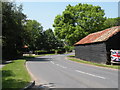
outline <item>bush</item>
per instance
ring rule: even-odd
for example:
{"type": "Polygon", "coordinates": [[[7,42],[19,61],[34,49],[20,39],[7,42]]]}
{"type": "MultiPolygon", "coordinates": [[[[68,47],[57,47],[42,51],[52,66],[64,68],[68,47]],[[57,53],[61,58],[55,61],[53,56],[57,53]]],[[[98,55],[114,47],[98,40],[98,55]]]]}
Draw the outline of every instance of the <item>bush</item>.
{"type": "Polygon", "coordinates": [[[71,51],[75,48],[74,47],[66,45],[65,47],[64,45],[64,47],[67,53],[68,52],[73,52],[71,51]]]}
{"type": "Polygon", "coordinates": [[[61,47],[57,49],[57,53],[61,53],[59,54],[65,53],[65,49],[62,47],[61,47]]]}
{"type": "Polygon", "coordinates": [[[39,54],[51,54],[56,52],[53,50],[49,51],[43,50],[37,50],[36,49],[35,54],[41,55],[39,54]]]}

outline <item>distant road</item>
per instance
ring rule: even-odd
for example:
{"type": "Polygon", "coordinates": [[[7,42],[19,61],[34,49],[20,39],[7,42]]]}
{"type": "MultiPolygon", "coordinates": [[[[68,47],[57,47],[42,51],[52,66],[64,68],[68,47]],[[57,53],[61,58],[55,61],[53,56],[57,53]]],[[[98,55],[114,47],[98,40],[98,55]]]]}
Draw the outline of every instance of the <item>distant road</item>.
{"type": "Polygon", "coordinates": [[[103,68],[95,66],[78,63],[66,59],[67,54],[62,54],[60,55],[51,55],[39,57],[36,58],[31,60],[32,61],[27,61],[27,66],[29,70],[33,75],[36,79],[36,82],[41,84],[45,86],[47,86],[51,88],[118,88],[118,70],[115,70],[103,68]]]}

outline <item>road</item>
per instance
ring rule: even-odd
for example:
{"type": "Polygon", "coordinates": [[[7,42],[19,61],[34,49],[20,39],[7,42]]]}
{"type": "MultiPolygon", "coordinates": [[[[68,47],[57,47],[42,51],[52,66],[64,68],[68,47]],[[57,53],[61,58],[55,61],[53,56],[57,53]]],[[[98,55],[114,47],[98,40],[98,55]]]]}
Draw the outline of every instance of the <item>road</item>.
{"type": "Polygon", "coordinates": [[[66,59],[67,54],[63,54],[61,55],[50,55],[46,56],[38,57],[34,59],[32,59],[26,63],[27,67],[34,77],[36,82],[43,85],[44,86],[48,86],[50,88],[118,88],[118,70],[109,69],[95,66],[84,64],[79,63],[71,61],[66,59]]]}

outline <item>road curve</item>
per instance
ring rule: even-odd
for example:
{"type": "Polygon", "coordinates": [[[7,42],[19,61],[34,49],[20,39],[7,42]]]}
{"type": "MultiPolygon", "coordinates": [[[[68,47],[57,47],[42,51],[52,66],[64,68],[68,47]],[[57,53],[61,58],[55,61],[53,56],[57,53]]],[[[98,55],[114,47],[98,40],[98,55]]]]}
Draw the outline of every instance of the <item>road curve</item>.
{"type": "Polygon", "coordinates": [[[45,86],[48,86],[50,88],[118,88],[118,70],[115,70],[104,68],[99,67],[90,65],[83,64],[71,61],[66,59],[67,54],[62,54],[60,55],[49,55],[35,58],[30,60],[26,62],[27,67],[34,77],[36,82],[45,86]]]}

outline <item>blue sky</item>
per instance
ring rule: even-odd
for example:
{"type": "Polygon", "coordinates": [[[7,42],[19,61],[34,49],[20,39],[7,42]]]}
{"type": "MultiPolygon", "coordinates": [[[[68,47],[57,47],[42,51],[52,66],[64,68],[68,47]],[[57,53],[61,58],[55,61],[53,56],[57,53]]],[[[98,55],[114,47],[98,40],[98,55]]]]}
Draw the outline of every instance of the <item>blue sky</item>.
{"type": "Polygon", "coordinates": [[[23,13],[25,13],[27,15],[28,19],[36,20],[44,27],[43,29],[45,30],[49,28],[55,29],[52,26],[54,22],[55,16],[59,14],[62,14],[62,10],[63,12],[68,4],[75,5],[79,3],[86,3],[91,4],[97,6],[101,6],[101,8],[105,10],[105,16],[111,18],[119,17],[118,16],[118,2],[21,2],[23,5],[23,13]]]}

